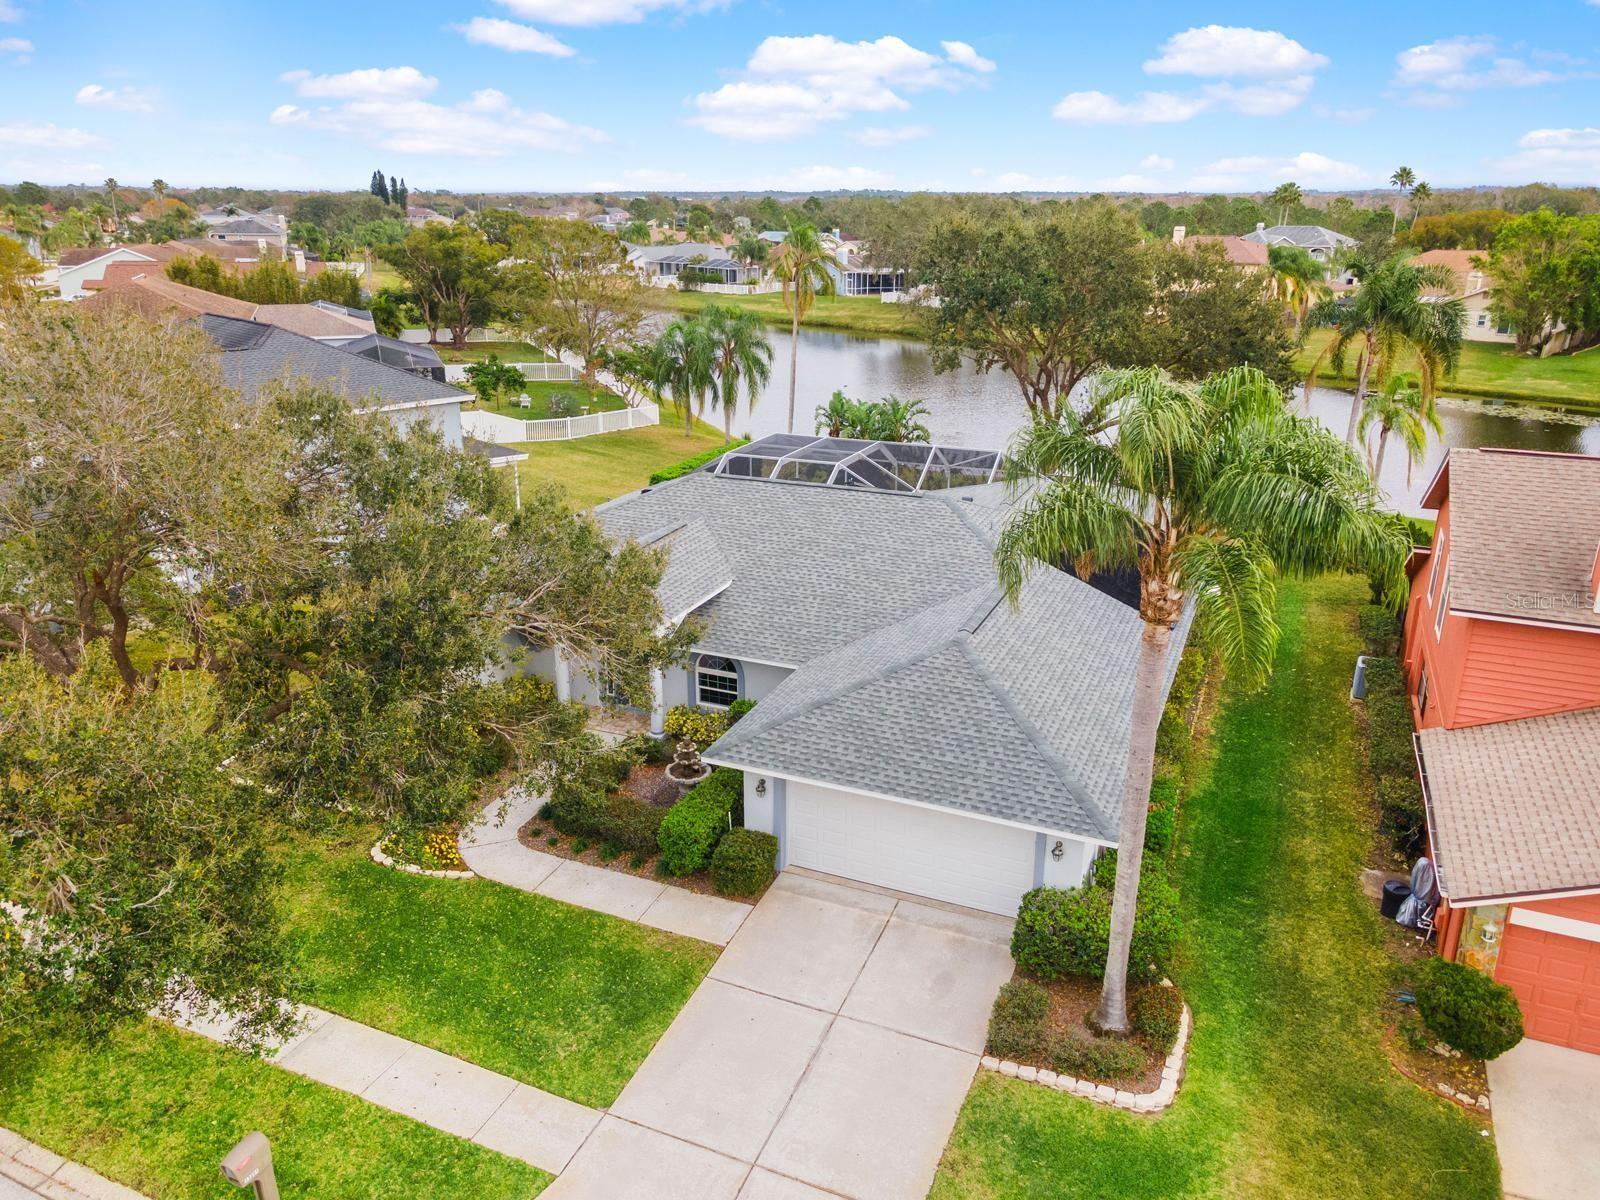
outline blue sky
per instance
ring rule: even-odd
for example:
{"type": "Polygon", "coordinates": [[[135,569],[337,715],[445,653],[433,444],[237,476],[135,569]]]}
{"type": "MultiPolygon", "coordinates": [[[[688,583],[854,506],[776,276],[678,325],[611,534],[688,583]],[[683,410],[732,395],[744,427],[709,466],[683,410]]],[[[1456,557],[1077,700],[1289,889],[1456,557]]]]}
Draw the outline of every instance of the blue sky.
{"type": "Polygon", "coordinates": [[[424,4],[272,0],[259,4],[116,6],[84,0],[0,0],[0,180],[149,182],[318,188],[363,187],[375,166],[424,190],[827,189],[845,187],[958,190],[1251,190],[1292,178],[1308,189],[1378,185],[1402,162],[1436,187],[1477,183],[1600,182],[1600,0],[1441,5],[1353,0],[1331,5],[865,2],[736,0],[437,0],[424,4]]]}

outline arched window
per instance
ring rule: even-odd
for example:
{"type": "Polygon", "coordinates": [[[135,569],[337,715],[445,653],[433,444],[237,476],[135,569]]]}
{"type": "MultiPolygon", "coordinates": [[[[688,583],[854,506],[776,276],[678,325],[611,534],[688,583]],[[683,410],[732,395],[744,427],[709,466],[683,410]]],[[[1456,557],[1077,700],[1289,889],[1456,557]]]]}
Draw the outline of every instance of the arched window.
{"type": "Polygon", "coordinates": [[[695,678],[697,703],[708,707],[725,708],[740,698],[740,678],[736,664],[730,659],[713,656],[699,656],[696,665],[695,678]]]}

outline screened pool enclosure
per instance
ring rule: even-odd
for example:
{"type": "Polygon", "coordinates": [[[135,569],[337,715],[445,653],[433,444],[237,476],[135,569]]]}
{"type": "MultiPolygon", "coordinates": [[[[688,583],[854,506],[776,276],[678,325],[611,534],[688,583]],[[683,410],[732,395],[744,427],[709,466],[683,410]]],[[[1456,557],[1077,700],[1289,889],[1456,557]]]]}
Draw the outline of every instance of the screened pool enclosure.
{"type": "Polygon", "coordinates": [[[724,454],[710,469],[718,475],[820,485],[862,488],[907,494],[984,484],[997,480],[1004,459],[1000,452],[923,444],[776,433],[724,454]]]}

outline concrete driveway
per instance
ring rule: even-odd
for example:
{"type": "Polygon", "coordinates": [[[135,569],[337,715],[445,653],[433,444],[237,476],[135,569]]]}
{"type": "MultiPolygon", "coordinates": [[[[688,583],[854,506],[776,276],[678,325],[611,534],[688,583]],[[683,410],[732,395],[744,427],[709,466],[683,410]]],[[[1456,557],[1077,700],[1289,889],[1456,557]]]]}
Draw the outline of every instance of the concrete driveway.
{"type": "Polygon", "coordinates": [[[816,1200],[923,1200],[976,1068],[994,995],[1011,973],[1007,921],[934,907],[786,871],[770,889],[593,1134],[545,1196],[555,1200],[816,1200]]]}
{"type": "Polygon", "coordinates": [[[1493,1119],[1502,1171],[1502,1189],[1510,1200],[1592,1200],[1600,1195],[1600,1056],[1528,1040],[1488,1064],[1493,1119]]]}

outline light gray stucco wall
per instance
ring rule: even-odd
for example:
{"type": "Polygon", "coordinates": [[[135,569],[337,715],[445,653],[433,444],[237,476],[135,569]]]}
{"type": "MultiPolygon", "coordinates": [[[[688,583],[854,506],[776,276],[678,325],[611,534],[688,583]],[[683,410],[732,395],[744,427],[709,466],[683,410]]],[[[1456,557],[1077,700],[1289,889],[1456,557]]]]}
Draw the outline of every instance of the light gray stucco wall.
{"type": "Polygon", "coordinates": [[[407,430],[420,421],[425,421],[439,430],[448,445],[459,448],[462,444],[460,403],[434,405],[426,408],[396,409],[385,414],[399,430],[407,430]]]}

